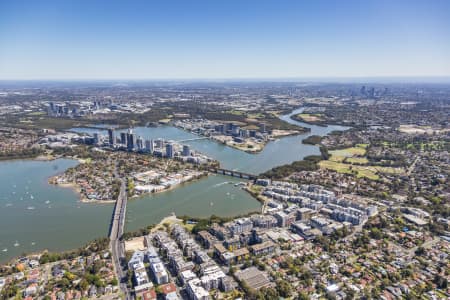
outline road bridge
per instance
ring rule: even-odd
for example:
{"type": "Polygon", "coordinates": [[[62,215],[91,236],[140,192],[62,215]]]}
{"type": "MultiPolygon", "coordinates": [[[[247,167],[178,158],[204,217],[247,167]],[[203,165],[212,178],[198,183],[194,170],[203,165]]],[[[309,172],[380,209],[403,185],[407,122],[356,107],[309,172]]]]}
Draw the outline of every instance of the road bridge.
{"type": "Polygon", "coordinates": [[[194,138],[182,140],[176,141],[179,143],[187,142],[192,141],[202,140],[209,139],[209,137],[198,137],[194,138]]]}
{"type": "Polygon", "coordinates": [[[221,168],[211,168],[210,171],[211,172],[223,175],[231,176],[233,177],[246,179],[251,180],[256,180],[258,176],[256,175],[238,171],[234,170],[230,170],[221,168]]]}
{"type": "MultiPolygon", "coordinates": [[[[126,188],[126,181],[124,178],[120,178],[121,184],[119,196],[115,204],[113,211],[112,220],[110,226],[109,236],[110,238],[110,244],[115,272],[118,279],[120,288],[124,294],[126,300],[133,299],[133,296],[129,292],[126,281],[127,275],[126,271],[122,268],[122,263],[125,259],[125,250],[124,243],[120,239],[124,232],[125,221],[126,213],[127,197],[126,188]]],[[[118,177],[117,168],[117,164],[116,166],[115,175],[116,179],[118,177]]]]}

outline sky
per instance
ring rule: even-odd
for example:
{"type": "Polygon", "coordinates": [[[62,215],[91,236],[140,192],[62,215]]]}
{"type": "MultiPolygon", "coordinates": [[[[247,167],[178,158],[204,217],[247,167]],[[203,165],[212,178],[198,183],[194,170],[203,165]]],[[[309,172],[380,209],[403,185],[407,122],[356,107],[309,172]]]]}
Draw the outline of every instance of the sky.
{"type": "Polygon", "coordinates": [[[450,76],[450,1],[444,0],[275,0],[271,1],[233,0],[158,0],[125,0],[119,1],[107,0],[0,0],[0,80],[170,79],[260,78],[409,77],[450,76]]]}

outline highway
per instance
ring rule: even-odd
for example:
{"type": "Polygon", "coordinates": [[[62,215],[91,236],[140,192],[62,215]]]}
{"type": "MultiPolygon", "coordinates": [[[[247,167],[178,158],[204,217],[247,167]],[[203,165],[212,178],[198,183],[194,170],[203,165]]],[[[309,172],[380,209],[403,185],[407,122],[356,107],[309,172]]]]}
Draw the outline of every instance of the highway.
{"type": "MultiPolygon", "coordinates": [[[[127,287],[127,282],[126,277],[127,273],[123,269],[120,261],[125,259],[125,254],[124,243],[120,239],[124,231],[125,220],[126,214],[127,196],[126,189],[126,181],[124,178],[120,178],[121,182],[120,192],[114,208],[111,226],[110,229],[110,244],[114,266],[115,271],[119,282],[120,288],[124,295],[126,300],[133,298],[129,291],[127,287]]],[[[116,167],[115,175],[118,179],[117,166],[116,167]]]]}

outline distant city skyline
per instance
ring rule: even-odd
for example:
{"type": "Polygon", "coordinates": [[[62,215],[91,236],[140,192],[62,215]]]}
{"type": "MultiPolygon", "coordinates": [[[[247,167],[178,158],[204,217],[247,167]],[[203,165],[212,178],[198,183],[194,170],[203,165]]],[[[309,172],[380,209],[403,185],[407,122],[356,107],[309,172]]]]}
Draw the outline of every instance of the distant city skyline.
{"type": "Polygon", "coordinates": [[[208,79],[309,78],[313,79],[399,77],[409,78],[450,77],[450,1],[440,0],[426,1],[412,0],[324,1],[202,1],[57,1],[53,0],[35,1],[6,1],[0,1],[0,80],[145,80],[208,79]]]}

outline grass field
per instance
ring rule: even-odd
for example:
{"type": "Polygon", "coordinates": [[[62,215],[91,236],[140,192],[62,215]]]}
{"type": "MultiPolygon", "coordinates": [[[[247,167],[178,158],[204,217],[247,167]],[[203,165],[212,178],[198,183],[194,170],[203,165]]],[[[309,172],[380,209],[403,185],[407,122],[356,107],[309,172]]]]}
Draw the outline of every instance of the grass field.
{"type": "Polygon", "coordinates": [[[362,147],[350,147],[352,148],[348,148],[337,150],[333,150],[328,152],[333,156],[347,157],[360,156],[364,156],[366,153],[366,149],[362,147]]]}
{"type": "Polygon", "coordinates": [[[364,165],[368,163],[368,159],[364,157],[349,157],[345,159],[346,164],[347,163],[354,164],[364,165]]]}
{"type": "Polygon", "coordinates": [[[353,147],[344,149],[329,151],[331,155],[329,159],[319,162],[320,167],[335,171],[339,173],[348,174],[355,174],[359,178],[364,177],[373,180],[378,180],[379,177],[378,173],[384,173],[399,174],[404,173],[404,169],[399,168],[372,166],[368,165],[369,161],[364,155],[366,154],[368,144],[359,144],[355,147],[353,147]]]}
{"type": "Polygon", "coordinates": [[[356,144],[356,147],[361,148],[367,149],[369,145],[370,144],[356,144]]]}
{"type": "Polygon", "coordinates": [[[335,162],[342,162],[347,158],[344,156],[339,156],[333,155],[327,160],[335,162]]]}
{"type": "Polygon", "coordinates": [[[324,160],[319,162],[319,166],[326,169],[333,170],[339,173],[350,174],[354,173],[358,177],[365,177],[369,179],[376,180],[380,178],[376,173],[400,174],[404,173],[404,169],[400,168],[385,167],[373,166],[365,166],[353,165],[345,163],[328,160],[324,160]]]}
{"type": "Polygon", "coordinates": [[[259,119],[264,117],[265,116],[261,113],[250,113],[252,114],[248,114],[247,117],[253,119],[259,119]]]}
{"type": "Polygon", "coordinates": [[[298,114],[297,117],[305,121],[306,122],[319,122],[324,120],[320,117],[323,115],[319,114],[314,114],[300,113],[302,114],[298,114]]]}

